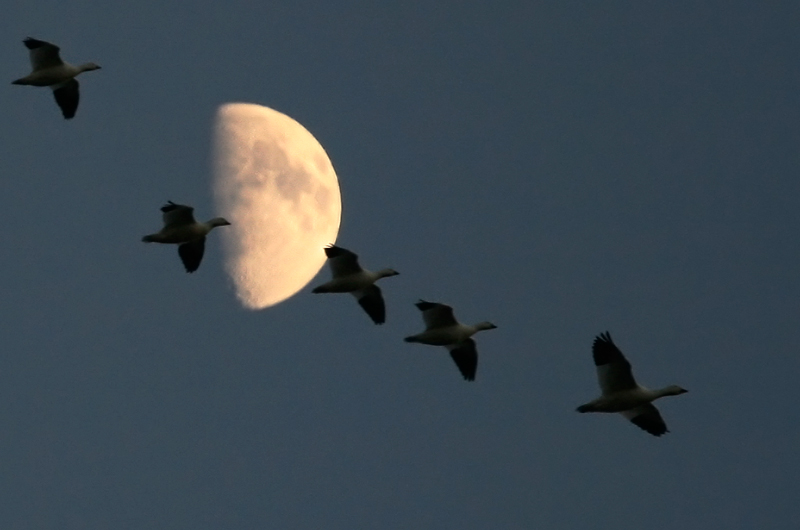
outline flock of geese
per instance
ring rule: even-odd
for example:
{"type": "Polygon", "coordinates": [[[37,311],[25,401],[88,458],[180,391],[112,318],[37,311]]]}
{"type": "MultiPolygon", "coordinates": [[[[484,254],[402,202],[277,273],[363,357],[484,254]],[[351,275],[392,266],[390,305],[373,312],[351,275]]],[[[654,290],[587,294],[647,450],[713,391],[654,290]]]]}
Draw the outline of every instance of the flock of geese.
{"type": "MultiPolygon", "coordinates": [[[[631,366],[607,332],[595,337],[592,350],[601,392],[600,397],[578,407],[577,412],[619,413],[631,422],[652,435],[660,436],[669,431],[658,410],[652,402],[662,397],[684,394],[688,391],[676,385],[654,390],[639,385],[633,377],[631,366]]],[[[490,322],[482,322],[472,325],[465,325],[456,320],[452,306],[421,300],[415,305],[422,313],[425,331],[405,338],[406,342],[446,347],[465,380],[474,382],[478,361],[477,348],[472,336],[481,331],[497,328],[490,322]]],[[[100,69],[100,65],[90,62],[75,66],[65,62],[60,58],[59,47],[39,39],[27,38],[22,42],[29,50],[32,72],[28,75],[16,80],[11,84],[50,87],[65,119],[74,118],[79,102],[79,84],[75,77],[84,72],[100,69]]],[[[331,280],[313,289],[313,293],[351,293],[375,324],[383,324],[385,320],[385,304],[376,280],[400,274],[392,269],[384,269],[373,272],[362,268],[355,253],[334,245],[324,248],[332,274],[331,280]]],[[[159,232],[144,236],[142,241],[178,245],[178,254],[187,272],[192,273],[198,269],[203,258],[206,237],[215,227],[231,225],[226,219],[218,217],[202,223],[195,220],[192,207],[169,201],[162,209],[164,226],[159,232]]]]}
{"type": "MultiPolygon", "coordinates": [[[[638,427],[657,437],[669,432],[665,422],[652,402],[662,397],[682,394],[688,391],[676,385],[654,390],[638,385],[633,377],[631,365],[613,341],[607,331],[595,338],[592,350],[602,396],[576,408],[579,413],[594,412],[619,413],[638,427]]],[[[498,328],[493,323],[486,321],[470,325],[462,324],[455,319],[453,308],[448,305],[421,300],[414,305],[421,311],[426,329],[422,332],[405,338],[406,342],[446,347],[465,380],[474,382],[478,361],[477,348],[472,336],[480,331],[498,328]]],[[[340,247],[331,245],[325,249],[333,279],[313,289],[312,293],[350,293],[356,298],[359,304],[376,324],[383,324],[385,320],[385,305],[380,288],[374,283],[379,279],[400,274],[392,269],[383,269],[373,272],[362,268],[355,253],[340,247]]]]}

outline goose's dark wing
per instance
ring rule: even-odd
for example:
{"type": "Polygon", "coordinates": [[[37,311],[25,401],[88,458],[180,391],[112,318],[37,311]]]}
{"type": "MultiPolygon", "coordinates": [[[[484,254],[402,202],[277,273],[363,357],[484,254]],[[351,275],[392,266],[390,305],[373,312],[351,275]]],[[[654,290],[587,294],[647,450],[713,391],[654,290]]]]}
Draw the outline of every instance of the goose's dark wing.
{"type": "Polygon", "coordinates": [[[160,208],[163,213],[162,217],[165,227],[176,225],[188,225],[196,223],[193,213],[194,208],[190,206],[175,203],[169,200],[168,203],[160,208]]]}
{"type": "Polygon", "coordinates": [[[29,51],[31,65],[34,71],[60,65],[64,62],[60,59],[59,47],[47,42],[28,37],[22,42],[29,51]]]}
{"type": "Polygon", "coordinates": [[[79,103],[79,84],[77,80],[73,78],[53,87],[53,94],[57,104],[60,108],[65,119],[70,119],[74,117],[79,103]]]}
{"type": "Polygon", "coordinates": [[[422,315],[427,329],[453,326],[458,324],[454,316],[452,307],[444,304],[428,302],[420,299],[415,305],[422,311],[422,315]]]}
{"type": "Polygon", "coordinates": [[[474,381],[476,373],[478,361],[478,355],[475,342],[470,338],[458,344],[447,347],[452,358],[466,381],[474,381]]]}
{"type": "Polygon", "coordinates": [[[613,342],[609,333],[605,332],[595,338],[592,349],[594,362],[596,366],[599,383],[603,394],[607,394],[636,388],[637,385],[632,374],[631,366],[622,353],[613,342]]]}
{"type": "Polygon", "coordinates": [[[385,305],[380,288],[375,284],[360,290],[356,295],[359,304],[371,318],[375,324],[381,324],[385,323],[385,305]]]}
{"type": "Polygon", "coordinates": [[[204,237],[179,245],[178,250],[179,255],[187,272],[192,273],[198,269],[202,260],[204,253],[205,241],[205,237],[204,237]]]}
{"type": "Polygon", "coordinates": [[[666,425],[657,408],[653,404],[649,403],[621,413],[621,414],[634,424],[649,433],[657,437],[669,432],[666,425]]]}
{"type": "Polygon", "coordinates": [[[351,275],[363,271],[358,262],[358,257],[355,253],[343,248],[332,245],[324,249],[334,278],[351,275]]]}

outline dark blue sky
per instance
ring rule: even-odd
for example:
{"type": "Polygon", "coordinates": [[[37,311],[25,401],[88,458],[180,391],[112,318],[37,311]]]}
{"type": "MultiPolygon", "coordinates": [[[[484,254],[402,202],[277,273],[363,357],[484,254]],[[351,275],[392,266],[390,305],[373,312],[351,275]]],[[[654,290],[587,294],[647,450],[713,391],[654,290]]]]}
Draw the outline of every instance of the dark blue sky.
{"type": "Polygon", "coordinates": [[[796,2],[521,2],[233,2],[11,2],[0,19],[0,61],[8,82],[29,73],[25,36],[55,42],[68,62],[96,61],[104,69],[81,76],[82,100],[75,120],[63,120],[48,90],[8,85],[0,102],[2,243],[0,315],[4,346],[0,364],[0,525],[4,529],[319,529],[409,529],[794,528],[800,515],[796,498],[800,420],[796,409],[800,302],[798,223],[800,9],[796,2]],[[402,275],[382,282],[389,312],[386,326],[374,327],[349,296],[315,296],[306,290],[279,306],[256,313],[242,309],[223,270],[220,240],[212,234],[199,273],[185,275],[174,249],[143,245],[139,238],[159,227],[159,206],[167,199],[195,205],[199,218],[213,217],[210,147],[215,108],[228,100],[264,104],[300,120],[327,149],[340,180],[344,211],[338,243],[359,253],[365,267],[395,267],[402,275]],[[644,385],[680,384],[691,392],[658,404],[672,432],[658,440],[613,415],[578,415],[573,408],[599,394],[589,348],[595,335],[609,329],[644,385]],[[402,337],[422,330],[417,298],[450,303],[464,322],[490,320],[500,327],[477,336],[480,358],[476,383],[464,383],[444,349],[405,344],[402,337]]]}

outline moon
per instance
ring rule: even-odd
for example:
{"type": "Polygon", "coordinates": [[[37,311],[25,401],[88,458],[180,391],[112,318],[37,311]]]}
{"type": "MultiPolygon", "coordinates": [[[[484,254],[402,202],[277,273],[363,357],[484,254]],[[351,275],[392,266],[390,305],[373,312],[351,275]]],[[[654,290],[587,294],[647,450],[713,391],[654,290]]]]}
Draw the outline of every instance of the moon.
{"type": "Polygon", "coordinates": [[[309,131],[289,116],[267,107],[245,103],[226,103],[217,108],[214,130],[213,152],[214,162],[214,194],[217,210],[232,223],[222,235],[226,269],[235,285],[238,298],[246,308],[257,310],[277,304],[296,294],[314,278],[326,261],[324,247],[335,242],[341,221],[341,197],[337,178],[331,162],[324,149],[309,131]]]}

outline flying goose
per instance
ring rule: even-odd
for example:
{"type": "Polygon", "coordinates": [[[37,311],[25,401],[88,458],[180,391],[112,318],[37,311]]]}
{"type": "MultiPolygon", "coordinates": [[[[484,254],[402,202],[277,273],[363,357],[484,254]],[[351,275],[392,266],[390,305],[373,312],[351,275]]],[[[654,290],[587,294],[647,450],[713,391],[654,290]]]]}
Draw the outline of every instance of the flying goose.
{"type": "Polygon", "coordinates": [[[380,288],[374,283],[379,279],[400,274],[392,269],[383,269],[374,272],[363,269],[358,262],[358,256],[349,250],[333,245],[324,248],[332,274],[332,280],[313,289],[312,293],[350,293],[354,295],[359,304],[376,324],[383,324],[385,320],[385,305],[380,288]]]}
{"type": "Polygon", "coordinates": [[[75,66],[62,61],[59,54],[59,47],[47,42],[28,37],[22,42],[29,49],[32,71],[28,76],[15,80],[11,84],[37,86],[42,87],[46,86],[52,89],[56,101],[65,119],[70,119],[74,117],[79,103],[79,82],[74,78],[82,72],[100,69],[100,65],[90,62],[75,66]]]}
{"type": "Polygon", "coordinates": [[[581,413],[590,412],[618,412],[637,426],[655,436],[661,436],[669,431],[657,408],[651,402],[665,396],[680,395],[688,391],[674,384],[661,389],[653,390],[638,385],[633,376],[630,364],[614,343],[609,333],[605,332],[596,337],[593,344],[593,356],[602,393],[599,398],[580,406],[576,410],[581,413]]]}
{"type": "Polygon", "coordinates": [[[147,235],[142,238],[142,242],[154,242],[168,244],[179,244],[178,251],[180,257],[187,272],[191,273],[197,270],[203,257],[206,236],[214,227],[231,225],[226,219],[220,217],[214,218],[204,223],[199,223],[195,221],[192,207],[168,201],[166,205],[162,207],[164,226],[158,233],[147,235]]]}
{"type": "Polygon", "coordinates": [[[426,328],[424,332],[404,338],[405,342],[442,346],[447,348],[465,380],[474,381],[477,367],[478,357],[475,341],[470,337],[479,331],[493,329],[498,327],[489,322],[482,322],[472,325],[465,325],[460,323],[455,319],[452,307],[439,303],[434,303],[421,300],[414,305],[421,311],[426,328]]]}

